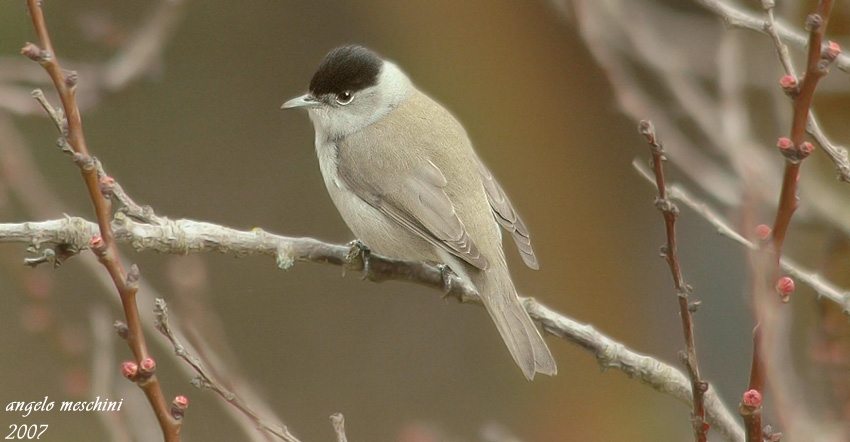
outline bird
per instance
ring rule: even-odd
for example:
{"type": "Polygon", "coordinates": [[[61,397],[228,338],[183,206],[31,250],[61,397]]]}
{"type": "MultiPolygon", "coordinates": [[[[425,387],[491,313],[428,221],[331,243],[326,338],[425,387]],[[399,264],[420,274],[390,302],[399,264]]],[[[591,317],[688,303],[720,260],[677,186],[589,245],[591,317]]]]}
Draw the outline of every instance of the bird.
{"type": "Polygon", "coordinates": [[[502,245],[501,227],[511,234],[525,264],[536,270],[538,266],[527,229],[502,188],[474,150],[466,130],[449,111],[417,88],[396,64],[360,45],[347,45],[331,50],[320,63],[310,81],[308,93],[285,102],[281,109],[306,109],[315,129],[315,148],[326,188],[341,216],[354,235],[373,252],[392,258],[442,264],[474,286],[513,359],[530,382],[537,373],[553,376],[557,373],[556,362],[539,331],[521,303],[507,265],[502,245]]]}

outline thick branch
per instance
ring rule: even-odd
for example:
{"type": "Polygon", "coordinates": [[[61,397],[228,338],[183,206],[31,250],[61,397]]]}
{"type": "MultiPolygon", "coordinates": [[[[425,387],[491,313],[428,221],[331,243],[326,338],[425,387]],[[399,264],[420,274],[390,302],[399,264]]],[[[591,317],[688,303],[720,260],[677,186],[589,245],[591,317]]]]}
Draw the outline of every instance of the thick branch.
{"type": "MultiPolygon", "coordinates": [[[[178,255],[207,252],[231,253],[238,256],[265,255],[274,257],[280,269],[290,269],[297,261],[338,265],[356,271],[364,271],[363,258],[356,247],[329,244],[310,238],[290,238],[269,233],[259,229],[240,231],[204,222],[158,218],[159,225],[141,223],[119,212],[114,223],[117,241],[131,244],[138,251],[149,250],[178,255]]],[[[591,326],[580,323],[541,304],[530,298],[523,298],[523,303],[530,316],[552,334],[577,345],[593,354],[602,367],[617,369],[663,393],[671,395],[688,404],[693,403],[689,378],[676,368],[645,355],[641,355],[600,333],[591,326]]],[[[419,262],[398,261],[371,254],[364,278],[374,282],[394,280],[411,282],[430,287],[466,303],[482,305],[475,289],[464,280],[435,266],[419,262]]],[[[73,243],[85,248],[89,236],[97,233],[97,225],[80,218],[68,218],[35,223],[0,224],[0,242],[28,243],[33,251],[65,243],[67,248],[74,248],[73,243]]],[[[743,430],[713,391],[709,390],[705,395],[706,420],[728,441],[743,442],[743,430]]]]}
{"type": "Polygon", "coordinates": [[[785,167],[777,212],[772,231],[772,245],[778,267],[778,261],[791,219],[798,205],[797,190],[801,161],[812,151],[804,146],[806,131],[811,105],[818,82],[827,72],[826,63],[822,63],[822,45],[826,27],[832,7],[832,0],[826,0],[819,3],[817,13],[809,15],[807,19],[807,27],[809,31],[809,45],[805,75],[801,80],[799,91],[795,94],[794,99],[792,123],[789,137],[791,144],[790,149],[781,149],[786,158],[785,167]],[[786,152],[795,152],[791,156],[786,152]]]}

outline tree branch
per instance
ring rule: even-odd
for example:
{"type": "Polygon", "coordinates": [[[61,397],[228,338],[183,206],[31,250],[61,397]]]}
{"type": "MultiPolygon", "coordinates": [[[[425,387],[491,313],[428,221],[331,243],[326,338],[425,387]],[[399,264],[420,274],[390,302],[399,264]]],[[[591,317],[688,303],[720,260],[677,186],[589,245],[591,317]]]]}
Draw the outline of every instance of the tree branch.
{"type": "Polygon", "coordinates": [[[657,138],[654,126],[647,120],[642,120],[639,124],[639,131],[645,138],[650,148],[651,162],[658,194],[655,201],[656,208],[661,212],[664,219],[667,242],[662,248],[661,254],[669,266],[679,306],[679,311],[686,348],[682,358],[690,378],[693,397],[692,422],[696,442],[706,442],[709,426],[705,420],[704,395],[710,385],[700,377],[698,361],[694,335],[693,314],[699,306],[699,302],[690,303],[689,297],[692,291],[691,286],[685,283],[679,262],[677,250],[677,241],[675,225],[679,212],[678,208],[668,197],[663,165],[665,159],[663,146],[657,138]]]}
{"type": "Polygon", "coordinates": [[[139,276],[138,268],[133,266],[129,272],[125,270],[119,256],[111,224],[112,216],[111,200],[101,191],[100,178],[86,144],[79,107],[76,100],[77,72],[71,71],[66,75],[59,62],[49,34],[39,0],[27,0],[27,6],[41,46],[29,42],[21,49],[24,55],[40,64],[50,77],[62,103],[63,113],[54,112],[45,99],[41,102],[60,130],[63,142],[79,168],[94,208],[98,225],[98,235],[90,235],[90,244],[98,259],[108,272],[120,296],[127,323],[127,332],[123,335],[131,349],[140,372],[132,377],[145,394],[158,420],[166,442],[179,442],[183,415],[177,416],[171,412],[154,371],[155,364],[150,356],[145,339],[136,300],[139,276]]]}
{"type": "MultiPolygon", "coordinates": [[[[117,241],[130,244],[138,251],[152,250],[164,253],[183,255],[190,253],[221,252],[238,256],[261,255],[274,257],[279,269],[287,270],[299,261],[342,266],[353,271],[364,271],[363,278],[373,282],[394,281],[412,282],[435,289],[464,303],[482,305],[475,288],[459,277],[430,264],[389,259],[370,253],[365,266],[364,255],[357,245],[333,245],[310,238],[293,238],[272,234],[259,229],[240,231],[210,223],[188,220],[169,220],[160,216],[161,226],[137,221],[123,212],[117,212],[113,223],[117,241]]],[[[591,326],[576,321],[541,304],[532,298],[521,298],[530,316],[552,334],[579,346],[594,355],[601,367],[617,369],[659,391],[691,405],[693,400],[689,378],[675,367],[636,352],[600,333],[591,326]]],[[[97,225],[80,218],[69,217],[64,219],[30,223],[0,224],[0,243],[26,243],[33,252],[62,245],[62,249],[85,248],[89,236],[97,233],[97,225]]],[[[705,393],[706,420],[728,441],[743,442],[743,430],[712,389],[705,393]]]]}
{"type": "Polygon", "coordinates": [[[172,345],[175,355],[188,364],[199,375],[191,381],[197,388],[208,388],[252,420],[258,429],[268,432],[286,442],[301,442],[288,429],[260,416],[245,400],[227,388],[208,371],[199,358],[189,352],[170,327],[167,304],[163,298],[156,298],[154,311],[156,320],[155,325],[158,331],[164,335],[172,345]]]}
{"type": "MultiPolygon", "coordinates": [[[[774,18],[774,0],[763,0],[762,3],[766,18],[762,18],[731,3],[724,0],[696,0],[703,6],[721,17],[728,26],[751,30],[765,34],[771,37],[776,48],[779,59],[787,75],[796,77],[785,41],[789,42],[801,50],[810,48],[810,36],[774,18]]],[[[838,179],[844,182],[850,182],[850,164],[847,148],[833,144],[823,132],[813,113],[807,109],[804,120],[806,129],[817,141],[835,165],[838,179]]],[[[834,61],[837,68],[850,74],[850,57],[838,53],[834,61]]],[[[820,45],[818,45],[818,59],[820,56],[820,45]]],[[[811,58],[811,49],[808,54],[811,58]]]]}

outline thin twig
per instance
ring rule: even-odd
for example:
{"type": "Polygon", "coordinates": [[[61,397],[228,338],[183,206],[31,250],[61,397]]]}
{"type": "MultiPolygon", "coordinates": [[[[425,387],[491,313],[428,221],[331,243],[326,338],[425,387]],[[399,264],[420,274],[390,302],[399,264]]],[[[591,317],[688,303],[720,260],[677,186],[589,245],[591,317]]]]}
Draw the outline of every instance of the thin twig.
{"type": "MultiPolygon", "coordinates": [[[[156,64],[156,59],[161,58],[166,42],[163,38],[166,29],[184,15],[186,0],[159,0],[154,13],[146,15],[139,29],[148,28],[138,32],[109,60],[96,63],[73,62],[85,76],[102,80],[81,82],[77,94],[81,100],[78,104],[84,110],[100,103],[105,88],[112,94],[131,85],[127,80],[137,81],[156,64]],[[153,48],[145,40],[153,35],[158,39],[155,51],[138,54],[137,48],[153,48]],[[109,80],[116,72],[123,75],[124,81],[116,82],[109,80]],[[130,51],[142,56],[126,56],[130,51]],[[169,15],[163,18],[162,12],[167,10],[169,15]],[[153,26],[160,30],[151,32],[153,26]]],[[[0,144],[0,175],[15,199],[32,218],[47,219],[70,210],[46,184],[47,180],[33,161],[31,150],[11,122],[9,113],[0,113],[0,131],[5,142],[0,144]]],[[[52,84],[49,76],[38,77],[44,71],[29,60],[0,59],[0,82],[13,81],[28,84],[52,84]]],[[[233,377],[235,360],[216,358],[215,367],[219,372],[231,374],[225,381],[239,384],[237,390],[243,398],[248,398],[254,408],[265,409],[267,416],[271,414],[266,400],[257,393],[254,387],[233,377]]],[[[151,440],[159,431],[154,417],[136,413],[148,406],[145,399],[128,398],[125,408],[129,407],[134,420],[143,427],[134,426],[136,440],[151,440]]],[[[110,303],[121,308],[121,298],[108,295],[115,285],[97,261],[87,259],[77,263],[78,267],[89,273],[96,284],[105,289],[102,293],[110,303]]],[[[245,433],[246,440],[268,440],[269,434],[257,432],[255,424],[225,401],[216,401],[216,405],[221,407],[245,433]]],[[[145,309],[144,305],[159,297],[154,287],[143,278],[139,281],[149,299],[139,299],[143,325],[146,332],[156,334],[152,309],[145,309]]],[[[215,352],[210,349],[208,334],[195,334],[191,341],[192,345],[206,347],[205,355],[215,357],[215,352]]],[[[64,118],[61,107],[49,114],[61,132],[64,118]]],[[[173,349],[165,340],[158,339],[148,343],[169,352],[173,349]]],[[[98,233],[98,225],[92,224],[82,243],[98,233]]],[[[195,374],[187,364],[177,364],[182,372],[189,375],[195,374]]],[[[129,205],[122,200],[120,187],[116,182],[115,200],[129,205]]],[[[54,262],[58,264],[72,254],[54,255],[54,262]]],[[[60,146],[65,153],[73,153],[61,137],[60,146]]],[[[0,100],[0,108],[9,105],[16,106],[13,100],[0,100]]],[[[33,101],[28,89],[24,94],[29,105],[33,101]]],[[[127,209],[128,216],[134,216],[133,211],[127,209]]],[[[114,333],[111,326],[104,333],[114,333]]],[[[43,101],[54,110],[45,97],[43,101]]],[[[93,379],[107,379],[103,375],[93,379]]],[[[118,257],[126,263],[127,257],[118,257]]],[[[176,317],[172,311],[172,321],[176,317]]]]}
{"type": "MultiPolygon", "coordinates": [[[[687,189],[677,184],[668,184],[668,197],[681,202],[701,216],[713,226],[719,234],[744,246],[752,252],[760,253],[761,244],[752,242],[730,227],[729,223],[716,211],[692,195],[687,189]]],[[[780,266],[787,274],[811,287],[819,297],[831,301],[840,306],[846,314],[850,315],[850,293],[843,291],[819,275],[804,269],[792,260],[786,257],[780,257],[780,266]]],[[[747,391],[739,408],[740,414],[747,415],[748,422],[746,426],[750,440],[757,440],[758,435],[762,434],[761,411],[761,394],[757,392],[747,391]],[[747,403],[746,399],[758,399],[747,403]]],[[[642,177],[654,185],[655,181],[649,168],[636,158],[632,164],[642,177]]],[[[761,327],[757,327],[754,331],[754,358],[761,360],[762,347],[755,346],[755,342],[761,342],[761,327]]]]}
{"type": "Polygon", "coordinates": [[[344,426],[344,416],[340,413],[336,413],[332,415],[331,414],[330,419],[334,428],[337,438],[337,442],[347,442],[347,439],[344,426]]]}
{"type": "Polygon", "coordinates": [[[763,31],[771,37],[780,62],[786,74],[795,77],[797,76],[791,59],[787,45],[783,42],[777,30],[778,26],[776,22],[774,12],[775,0],[762,0],[762,7],[765,12],[766,19],[763,26],[763,31]]]}
{"type": "Polygon", "coordinates": [[[662,249],[661,255],[668,264],[673,280],[679,308],[686,348],[682,358],[690,378],[693,397],[692,422],[695,440],[699,442],[706,442],[709,425],[705,420],[704,395],[709,387],[708,383],[700,378],[698,362],[694,336],[693,315],[699,304],[698,302],[691,303],[689,299],[692,290],[691,286],[685,283],[681,270],[678,258],[675,225],[679,211],[675,204],[668,198],[663,168],[664,156],[664,150],[662,144],[658,141],[654,127],[650,121],[644,120],[639,123],[639,131],[646,139],[650,149],[652,166],[655,178],[658,195],[655,201],[655,206],[662,214],[665,224],[667,243],[662,249]]]}
{"type": "Polygon", "coordinates": [[[290,432],[286,426],[280,426],[260,416],[240,397],[222,385],[204,366],[199,359],[188,351],[175,335],[170,326],[167,305],[163,298],[157,298],[155,302],[154,314],[156,319],[155,326],[168,340],[172,344],[175,355],[191,366],[198,376],[192,383],[199,388],[207,388],[211,390],[251,419],[259,429],[266,431],[287,442],[301,442],[290,432]]]}
{"type": "MultiPolygon", "coordinates": [[[[275,258],[282,269],[288,269],[296,262],[330,263],[336,265],[349,265],[357,267],[357,263],[344,261],[350,248],[340,245],[330,245],[308,238],[293,238],[269,233],[259,229],[241,231],[210,223],[191,220],[168,220],[162,226],[154,226],[136,221],[119,212],[114,223],[117,241],[134,246],[137,251],[156,251],[162,253],[178,255],[213,252],[230,253],[236,256],[267,255],[275,258]]],[[[60,219],[21,223],[0,223],[0,243],[27,243],[30,250],[43,254],[47,248],[75,249],[88,247],[88,239],[97,232],[97,225],[77,216],[60,219]]],[[[758,246],[733,229],[722,216],[678,183],[668,184],[668,198],[684,203],[711,224],[720,234],[753,251],[758,250],[758,246]]],[[[781,268],[791,276],[810,286],[817,295],[849,311],[848,292],[834,285],[820,275],[805,268],[790,258],[782,257],[780,261],[781,268]]],[[[645,178],[654,184],[654,179],[641,161],[635,160],[633,167],[645,178]]],[[[380,279],[378,274],[366,277],[380,279]]]]}

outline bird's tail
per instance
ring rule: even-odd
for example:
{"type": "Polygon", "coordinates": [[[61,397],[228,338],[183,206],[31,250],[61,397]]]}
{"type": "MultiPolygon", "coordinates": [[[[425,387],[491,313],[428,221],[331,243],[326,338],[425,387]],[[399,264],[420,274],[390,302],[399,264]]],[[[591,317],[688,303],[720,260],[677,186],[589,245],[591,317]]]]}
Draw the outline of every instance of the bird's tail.
{"type": "Polygon", "coordinates": [[[496,326],[513,358],[528,380],[532,380],[536,372],[551,376],[557,373],[556,363],[549,349],[532,320],[520,302],[505,262],[493,262],[488,270],[474,270],[470,276],[479,293],[486,308],[496,326]]]}

